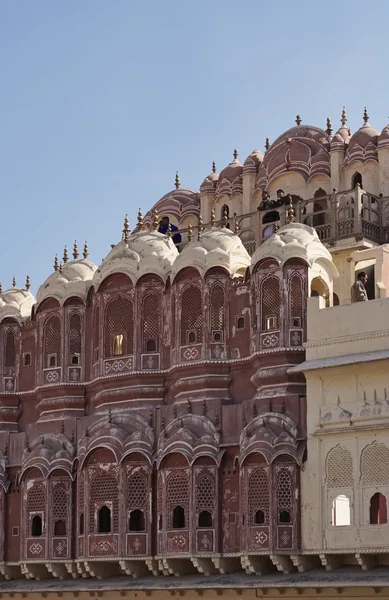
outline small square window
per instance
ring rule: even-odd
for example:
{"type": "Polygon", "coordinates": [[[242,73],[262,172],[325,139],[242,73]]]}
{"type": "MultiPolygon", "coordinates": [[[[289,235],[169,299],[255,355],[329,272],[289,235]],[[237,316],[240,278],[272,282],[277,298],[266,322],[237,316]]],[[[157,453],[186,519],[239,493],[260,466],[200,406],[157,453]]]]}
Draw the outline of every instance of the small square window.
{"type": "Polygon", "coordinates": [[[46,365],[50,368],[54,368],[57,367],[57,354],[52,354],[48,355],[48,365],[46,365]]]}
{"type": "Polygon", "coordinates": [[[194,331],[190,331],[188,332],[187,333],[187,343],[190,344],[196,343],[196,332],[194,331]]]}
{"type": "Polygon", "coordinates": [[[301,321],[300,317],[294,317],[296,318],[292,318],[292,326],[297,328],[301,328],[301,321]]]}
{"type": "Polygon", "coordinates": [[[12,528],[12,536],[17,537],[15,536],[19,536],[19,527],[15,526],[13,527],[12,528]]]}
{"type": "Polygon", "coordinates": [[[31,364],[31,354],[29,353],[25,353],[23,356],[23,362],[24,366],[30,366],[31,364]]]}
{"type": "Polygon", "coordinates": [[[237,329],[244,329],[245,325],[245,320],[243,316],[241,316],[237,318],[237,329]]]}
{"type": "Polygon", "coordinates": [[[212,334],[213,342],[221,342],[223,340],[223,336],[221,331],[213,331],[212,334]]]}

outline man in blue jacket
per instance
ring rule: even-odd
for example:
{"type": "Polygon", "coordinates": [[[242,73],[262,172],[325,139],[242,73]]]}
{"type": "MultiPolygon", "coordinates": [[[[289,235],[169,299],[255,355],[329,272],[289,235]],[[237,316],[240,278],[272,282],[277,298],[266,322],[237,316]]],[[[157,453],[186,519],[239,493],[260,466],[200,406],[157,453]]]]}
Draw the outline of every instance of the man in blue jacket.
{"type": "MultiPolygon", "coordinates": [[[[174,232],[178,232],[178,229],[176,225],[170,224],[172,235],[172,239],[174,243],[176,246],[180,244],[182,240],[182,238],[180,233],[172,233],[174,232]]],[[[163,216],[159,224],[158,231],[159,232],[163,234],[166,234],[168,229],[169,223],[169,217],[165,216],[163,216]]]]}

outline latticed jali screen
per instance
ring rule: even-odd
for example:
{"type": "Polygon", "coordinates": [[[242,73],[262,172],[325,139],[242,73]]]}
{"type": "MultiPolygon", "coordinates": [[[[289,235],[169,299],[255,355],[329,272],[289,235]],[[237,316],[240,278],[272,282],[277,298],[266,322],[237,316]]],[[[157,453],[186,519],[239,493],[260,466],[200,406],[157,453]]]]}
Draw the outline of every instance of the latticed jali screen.
{"type": "Polygon", "coordinates": [[[105,505],[112,509],[111,515],[112,533],[118,533],[119,517],[118,483],[114,475],[106,472],[101,472],[94,477],[90,485],[89,504],[89,522],[90,532],[96,532],[95,522],[96,506],[98,509],[103,505],[105,505]]]}
{"type": "Polygon", "coordinates": [[[53,315],[47,319],[44,329],[44,367],[48,367],[48,357],[51,355],[56,355],[56,362],[57,366],[61,366],[61,322],[59,316],[53,315]]]}
{"type": "Polygon", "coordinates": [[[258,467],[251,475],[249,479],[248,501],[249,509],[249,524],[253,525],[255,521],[255,515],[258,510],[262,511],[264,515],[264,524],[269,523],[269,497],[268,474],[264,469],[258,467]]]}
{"type": "Polygon", "coordinates": [[[288,511],[292,516],[293,502],[292,481],[291,477],[291,473],[285,469],[282,469],[278,475],[277,489],[278,511],[288,511]]]}
{"type": "Polygon", "coordinates": [[[302,282],[298,275],[293,275],[290,282],[290,316],[292,319],[299,318],[302,325],[303,313],[302,288],[302,282]]]}
{"type": "Polygon", "coordinates": [[[327,486],[332,488],[343,487],[352,487],[354,484],[353,465],[352,456],[348,449],[342,446],[337,446],[328,453],[326,462],[327,478],[327,486]]]}
{"type": "Polygon", "coordinates": [[[211,331],[224,331],[224,308],[225,296],[223,287],[217,284],[216,284],[211,287],[210,295],[211,317],[211,331]]]}
{"type": "Polygon", "coordinates": [[[202,297],[200,288],[196,286],[189,286],[183,291],[181,302],[182,302],[181,315],[181,344],[182,346],[187,344],[188,334],[189,331],[195,331],[196,335],[196,342],[199,343],[202,341],[203,313],[202,312],[202,297]]]}
{"type": "Polygon", "coordinates": [[[363,450],[362,456],[361,466],[362,472],[362,481],[364,485],[379,485],[388,486],[389,482],[389,448],[381,443],[374,443],[363,450]]]}
{"type": "Polygon", "coordinates": [[[56,521],[60,520],[67,524],[68,513],[69,501],[68,495],[64,485],[58,485],[54,489],[52,496],[52,528],[53,532],[56,521]]]}
{"type": "Polygon", "coordinates": [[[116,335],[123,335],[123,354],[133,354],[133,337],[134,333],[133,304],[131,300],[122,296],[119,296],[108,303],[105,316],[105,358],[113,356],[114,352],[114,339],[116,335]]]}
{"type": "Polygon", "coordinates": [[[146,347],[147,341],[151,340],[155,341],[155,348],[158,352],[160,319],[160,296],[154,293],[150,293],[144,298],[142,304],[142,321],[143,343],[143,350],[146,351],[146,347]]]}
{"type": "Polygon", "coordinates": [[[128,486],[127,503],[129,509],[137,509],[135,508],[143,509],[147,506],[147,497],[148,491],[147,480],[145,476],[140,473],[136,473],[129,476],[127,486],[128,486]]]}
{"type": "Polygon", "coordinates": [[[11,329],[6,333],[5,340],[5,359],[4,364],[6,368],[14,368],[16,364],[16,345],[15,334],[11,329]]]}
{"type": "Polygon", "coordinates": [[[214,507],[215,503],[215,484],[213,479],[210,475],[204,474],[197,479],[196,485],[196,503],[198,509],[207,509],[212,511],[214,507]]]}
{"type": "Polygon", "coordinates": [[[260,297],[262,305],[262,329],[265,330],[268,317],[276,317],[276,327],[279,327],[280,309],[280,282],[278,278],[270,275],[262,284],[260,297]]]}
{"type": "Polygon", "coordinates": [[[81,316],[77,313],[73,313],[70,318],[69,329],[69,351],[70,357],[75,354],[81,355],[81,316]]]}

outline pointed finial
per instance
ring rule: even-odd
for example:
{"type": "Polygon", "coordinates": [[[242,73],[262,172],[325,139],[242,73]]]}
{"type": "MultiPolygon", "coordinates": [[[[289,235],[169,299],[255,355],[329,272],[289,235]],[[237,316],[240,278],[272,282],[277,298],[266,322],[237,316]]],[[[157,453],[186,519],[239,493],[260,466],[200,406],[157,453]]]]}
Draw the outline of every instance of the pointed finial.
{"type": "Polygon", "coordinates": [[[64,434],[65,431],[64,427],[64,423],[65,422],[61,421],[60,432],[62,434],[64,434]]]}
{"type": "Polygon", "coordinates": [[[57,253],[55,256],[53,268],[54,268],[54,271],[58,271],[59,269],[59,263],[57,253]]]}
{"type": "Polygon", "coordinates": [[[171,223],[169,222],[167,229],[167,230],[166,234],[168,238],[170,238],[172,234],[172,232],[171,223]]]}
{"type": "Polygon", "coordinates": [[[236,149],[235,149],[233,153],[234,160],[237,160],[238,156],[238,153],[236,149]]]}
{"type": "Polygon", "coordinates": [[[150,410],[149,415],[149,426],[152,427],[153,427],[153,410],[150,410]]]}
{"type": "Polygon", "coordinates": [[[216,173],[216,168],[215,161],[213,161],[212,164],[212,172],[215,173],[216,173]]]}
{"type": "Polygon", "coordinates": [[[203,416],[206,416],[207,412],[207,408],[206,401],[204,398],[202,405],[202,412],[203,416]]]}
{"type": "Polygon", "coordinates": [[[177,411],[177,407],[175,403],[173,405],[173,418],[176,419],[177,419],[178,414],[177,411]]]}
{"type": "Polygon", "coordinates": [[[188,230],[187,237],[189,242],[191,242],[193,239],[193,232],[191,223],[189,223],[188,226],[188,230]]]}
{"type": "Polygon", "coordinates": [[[330,118],[327,118],[327,122],[326,124],[327,128],[326,131],[327,135],[331,136],[333,131],[332,126],[332,124],[330,118]]]}
{"type": "Polygon", "coordinates": [[[28,292],[31,286],[30,282],[30,278],[28,274],[26,277],[26,280],[25,287],[28,292]]]}
{"type": "Polygon", "coordinates": [[[178,189],[180,188],[180,183],[179,174],[177,170],[175,178],[175,188],[178,189]]]}
{"type": "Polygon", "coordinates": [[[76,240],[75,240],[73,248],[73,256],[74,260],[77,260],[79,256],[79,251],[78,246],[76,240]]]}
{"type": "Polygon", "coordinates": [[[65,265],[68,261],[68,253],[66,245],[64,248],[63,261],[63,262],[65,265]]]}
{"type": "Polygon", "coordinates": [[[2,285],[0,282],[0,293],[1,295],[3,290],[2,289],[2,285]]]}
{"type": "Polygon", "coordinates": [[[27,433],[25,433],[24,442],[24,448],[26,451],[30,451],[29,446],[29,441],[27,433]]]}
{"type": "Polygon", "coordinates": [[[369,120],[369,117],[366,106],[364,108],[363,120],[365,124],[367,124],[369,120]]]}
{"type": "Polygon", "coordinates": [[[290,204],[288,210],[287,214],[288,222],[289,223],[291,223],[295,221],[295,215],[294,210],[292,204],[290,204]]]}
{"type": "Polygon", "coordinates": [[[267,137],[266,136],[265,147],[266,153],[269,150],[270,146],[269,138],[267,137]]]}
{"type": "Polygon", "coordinates": [[[211,227],[215,227],[216,219],[215,214],[215,210],[216,209],[212,208],[211,213],[211,219],[210,221],[211,227]]]}
{"type": "Polygon", "coordinates": [[[110,406],[108,409],[108,411],[107,422],[110,423],[112,422],[112,411],[110,406]]]}
{"type": "Polygon", "coordinates": [[[226,227],[228,220],[228,214],[226,206],[223,211],[222,221],[221,225],[222,227],[226,227]]]}
{"type": "Polygon", "coordinates": [[[187,403],[187,411],[188,413],[192,413],[192,405],[190,400],[188,400],[187,403]]]}
{"type": "Polygon", "coordinates": [[[237,220],[235,220],[234,233],[235,235],[239,235],[240,228],[237,220]]]}
{"type": "Polygon", "coordinates": [[[16,286],[16,280],[15,275],[13,276],[12,287],[15,288],[16,286]]]}
{"type": "Polygon", "coordinates": [[[44,437],[43,435],[41,438],[40,444],[43,446],[45,442],[44,437]]]}
{"type": "Polygon", "coordinates": [[[346,127],[345,126],[347,122],[347,119],[346,110],[344,106],[343,107],[341,115],[341,121],[342,127],[346,127]]]}
{"type": "Polygon", "coordinates": [[[87,259],[89,254],[87,242],[85,240],[83,251],[83,258],[86,260],[87,259]]]}
{"type": "Polygon", "coordinates": [[[153,217],[152,228],[153,230],[157,230],[159,222],[158,217],[158,213],[156,209],[155,209],[153,213],[153,217]]]}
{"type": "Polygon", "coordinates": [[[128,240],[128,238],[130,231],[128,216],[126,213],[124,221],[123,235],[123,239],[126,243],[128,240]]]}
{"type": "Polygon", "coordinates": [[[201,214],[200,214],[198,218],[198,240],[200,240],[201,236],[202,231],[203,233],[204,227],[203,222],[201,214]]]}
{"type": "Polygon", "coordinates": [[[298,127],[299,125],[300,127],[301,121],[301,119],[300,115],[297,115],[295,121],[298,127]]]}
{"type": "Polygon", "coordinates": [[[139,207],[137,220],[138,222],[138,230],[142,231],[144,227],[143,216],[140,208],[139,207]]]}
{"type": "Polygon", "coordinates": [[[4,454],[5,458],[6,457],[8,456],[8,445],[9,444],[5,443],[4,454]]]}
{"type": "Polygon", "coordinates": [[[59,267],[59,272],[62,273],[63,271],[63,267],[62,262],[60,262],[59,267]]]}

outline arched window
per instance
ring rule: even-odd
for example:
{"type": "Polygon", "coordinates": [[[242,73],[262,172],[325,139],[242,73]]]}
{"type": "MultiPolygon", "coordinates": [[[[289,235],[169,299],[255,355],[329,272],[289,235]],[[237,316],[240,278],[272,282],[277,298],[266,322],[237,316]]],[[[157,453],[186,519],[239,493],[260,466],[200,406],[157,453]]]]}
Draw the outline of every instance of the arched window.
{"type": "Polygon", "coordinates": [[[59,316],[53,315],[47,319],[44,328],[44,367],[56,367],[61,365],[61,322],[59,316]]]}
{"type": "Polygon", "coordinates": [[[331,524],[334,526],[350,526],[351,522],[351,518],[350,501],[348,497],[340,493],[333,501],[332,506],[332,517],[331,524]]]}
{"type": "Polygon", "coordinates": [[[80,313],[75,312],[70,316],[69,329],[69,352],[70,364],[79,364],[79,358],[81,354],[81,328],[82,326],[80,313]]]}
{"type": "Polygon", "coordinates": [[[290,282],[290,317],[292,326],[297,327],[302,327],[303,321],[303,298],[302,281],[298,275],[292,275],[290,282]]]}
{"type": "Polygon", "coordinates": [[[211,288],[210,293],[210,301],[211,323],[211,329],[213,341],[221,341],[223,337],[224,333],[225,319],[225,297],[224,290],[222,286],[218,284],[214,284],[211,288]],[[218,339],[214,338],[218,333],[218,339]]]}
{"type": "Polygon", "coordinates": [[[357,185],[358,184],[362,187],[362,175],[358,172],[357,172],[353,175],[352,180],[352,188],[355,188],[357,185]]]}
{"type": "Polygon", "coordinates": [[[142,323],[143,351],[150,352],[156,352],[159,344],[160,326],[160,308],[161,300],[160,296],[154,293],[149,293],[144,298],[142,304],[142,323]]]}
{"type": "Polygon", "coordinates": [[[340,304],[338,295],[335,293],[333,293],[333,306],[338,306],[340,304]]]}
{"type": "Polygon", "coordinates": [[[135,509],[130,512],[129,519],[129,531],[136,532],[146,531],[145,530],[145,518],[144,513],[143,511],[139,509],[135,509]]]}
{"type": "Polygon", "coordinates": [[[56,520],[54,526],[54,536],[66,536],[66,525],[65,521],[61,520],[56,520]]]}
{"type": "Polygon", "coordinates": [[[203,314],[201,289],[198,286],[190,285],[183,291],[181,302],[181,345],[184,346],[190,343],[202,343],[203,314]]]}
{"type": "Polygon", "coordinates": [[[108,507],[104,505],[99,509],[98,514],[98,532],[101,533],[110,533],[111,531],[111,511],[108,507]]]}
{"type": "Polygon", "coordinates": [[[30,366],[31,364],[31,355],[30,353],[26,353],[24,356],[24,366],[30,366]]]}
{"type": "Polygon", "coordinates": [[[280,304],[280,282],[278,278],[274,276],[269,276],[262,284],[260,297],[262,301],[262,331],[277,329],[279,326],[280,304]]]}
{"type": "Polygon", "coordinates": [[[204,510],[199,513],[198,520],[198,527],[201,528],[212,528],[213,524],[213,520],[211,512],[204,510]]]}
{"type": "Polygon", "coordinates": [[[185,528],[185,511],[183,507],[181,506],[177,506],[173,508],[172,519],[172,525],[173,529],[176,529],[185,528]]]}
{"type": "Polygon", "coordinates": [[[225,217],[229,218],[229,206],[226,204],[224,204],[221,208],[221,217],[222,221],[225,217]]]}
{"type": "Polygon", "coordinates": [[[382,493],[378,492],[371,497],[370,502],[370,524],[387,524],[387,504],[386,497],[382,493]]]}
{"type": "Polygon", "coordinates": [[[81,513],[79,519],[79,534],[82,535],[84,534],[84,513],[81,513]]]}
{"type": "Polygon", "coordinates": [[[258,510],[255,512],[254,519],[254,524],[265,524],[265,514],[263,510],[258,510]]]}
{"type": "Polygon", "coordinates": [[[291,474],[286,468],[280,470],[278,477],[277,492],[278,509],[279,523],[291,523],[292,521],[293,498],[291,474]]]}
{"type": "Polygon", "coordinates": [[[237,329],[244,329],[245,323],[245,321],[244,317],[238,317],[237,322],[237,329]]]}
{"type": "Polygon", "coordinates": [[[119,296],[109,302],[106,309],[105,316],[105,356],[106,358],[123,354],[128,355],[133,354],[133,333],[134,329],[133,322],[133,304],[131,300],[123,296],[119,296]]]}
{"type": "Polygon", "coordinates": [[[6,333],[5,348],[5,368],[15,368],[16,362],[16,347],[15,334],[11,329],[6,333]]]}
{"type": "Polygon", "coordinates": [[[94,307],[93,326],[93,360],[94,364],[98,359],[99,357],[99,353],[100,325],[100,315],[99,306],[94,307]]]}
{"type": "Polygon", "coordinates": [[[40,537],[42,534],[42,519],[39,515],[35,515],[32,519],[31,524],[31,533],[32,537],[40,537]]]}
{"type": "Polygon", "coordinates": [[[119,500],[118,483],[113,473],[103,471],[95,475],[90,485],[89,502],[89,533],[96,533],[96,509],[98,512],[97,527],[100,527],[100,524],[110,527],[110,532],[117,533],[119,528],[119,500]],[[101,510],[105,506],[105,509],[100,516],[101,510]]]}
{"type": "Polygon", "coordinates": [[[251,475],[249,479],[248,499],[249,509],[249,525],[260,524],[267,524],[269,516],[269,496],[268,475],[265,469],[261,468],[257,468],[251,475]]]}

